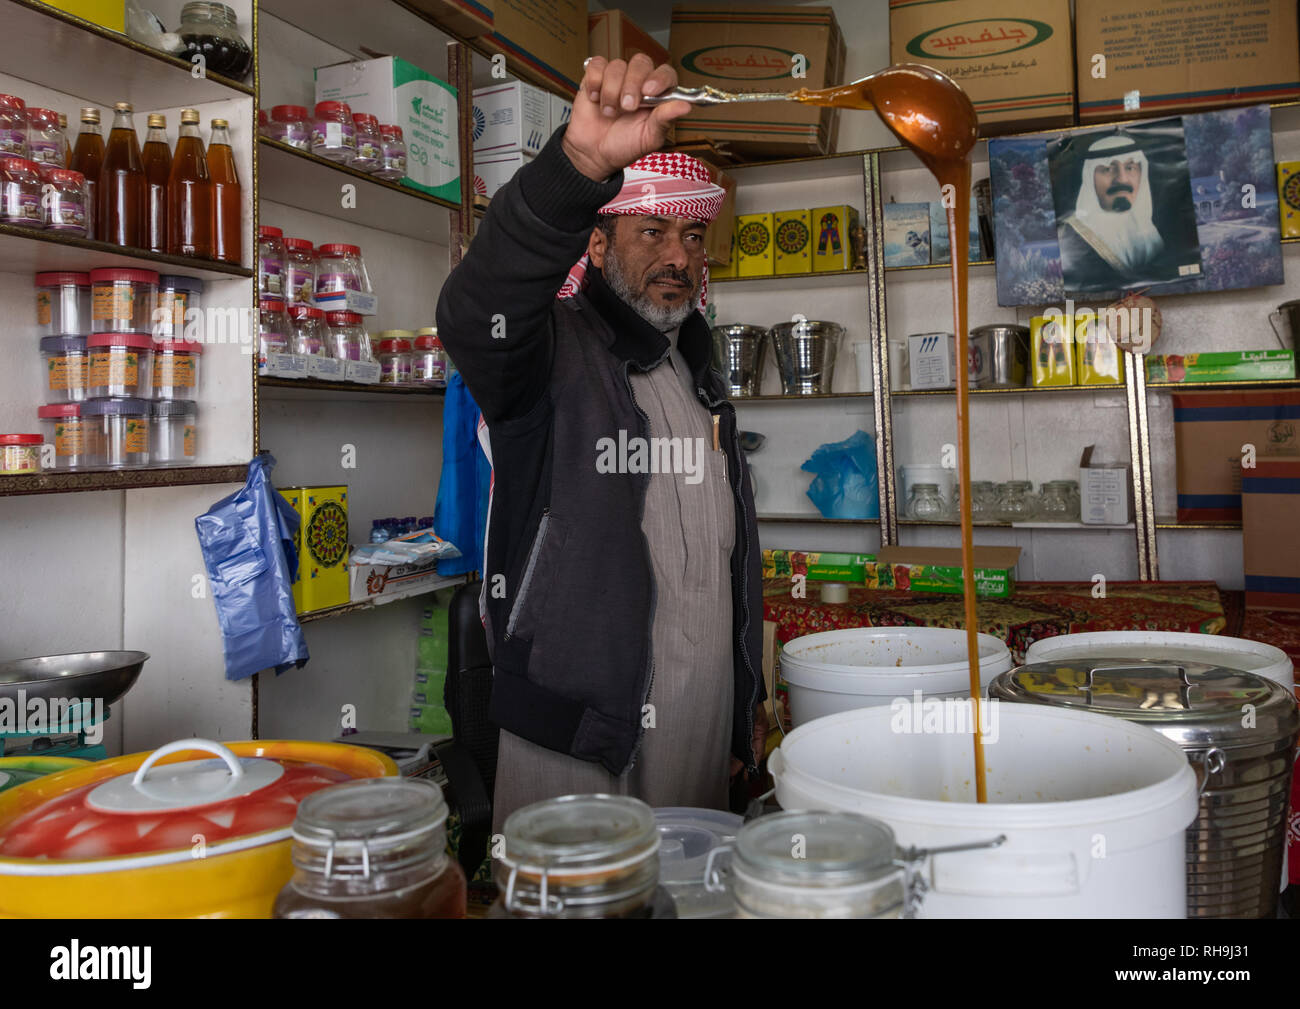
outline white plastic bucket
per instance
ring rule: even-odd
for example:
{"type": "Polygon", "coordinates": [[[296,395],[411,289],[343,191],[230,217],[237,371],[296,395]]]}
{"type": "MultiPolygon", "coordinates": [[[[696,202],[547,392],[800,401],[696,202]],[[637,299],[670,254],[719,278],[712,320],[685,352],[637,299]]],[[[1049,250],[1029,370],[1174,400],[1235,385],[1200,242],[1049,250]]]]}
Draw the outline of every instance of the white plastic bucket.
{"type": "MultiPolygon", "coordinates": [[[[862,707],[891,704],[897,697],[911,699],[917,689],[928,697],[967,697],[970,691],[965,631],[943,628],[912,627],[864,627],[821,632],[797,638],[783,646],[780,657],[781,674],[789,689],[789,706],[794,727],[827,715],[862,707]]],[[[990,680],[1013,667],[1012,656],[1004,643],[991,635],[979,634],[981,692],[986,692],[990,680]]]]}
{"type": "Polygon", "coordinates": [[[900,847],[934,848],[1007,838],[998,848],[934,855],[920,870],[928,889],[919,910],[919,917],[1185,917],[1186,909],[1184,831],[1197,815],[1199,784],[1180,747],[1148,727],[1107,716],[1032,705],[1000,704],[990,712],[985,745],[989,803],[975,802],[972,737],[968,732],[905,732],[896,712],[886,707],[865,708],[816,720],[791,732],[768,759],[779,803],[786,810],[848,810],[881,820],[894,829],[900,847]]]}
{"type": "Polygon", "coordinates": [[[873,391],[873,369],[871,353],[872,349],[872,343],[868,341],[858,341],[853,344],[856,366],[858,391],[869,393],[873,391]]]}

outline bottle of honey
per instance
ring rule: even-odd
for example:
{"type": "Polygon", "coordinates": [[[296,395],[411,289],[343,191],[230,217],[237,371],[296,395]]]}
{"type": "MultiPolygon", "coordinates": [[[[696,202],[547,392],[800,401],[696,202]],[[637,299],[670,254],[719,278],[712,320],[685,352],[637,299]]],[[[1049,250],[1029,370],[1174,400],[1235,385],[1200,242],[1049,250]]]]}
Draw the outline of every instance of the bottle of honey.
{"type": "Polygon", "coordinates": [[[241,262],[242,246],[241,242],[242,196],[226,119],[212,119],[212,132],[207,157],[213,188],[213,259],[235,263],[241,262]]]}
{"type": "Polygon", "coordinates": [[[167,250],[170,254],[212,259],[213,193],[207,160],[199,130],[199,112],[193,109],[184,109],[181,114],[181,125],[167,186],[167,223],[168,235],[167,250]]]}
{"type": "Polygon", "coordinates": [[[87,237],[94,239],[101,237],[98,215],[98,182],[105,159],[105,145],[100,130],[100,113],[97,107],[85,107],[80,111],[81,129],[70,159],[70,168],[84,175],[86,187],[86,205],[87,237]]]}
{"type": "Polygon", "coordinates": [[[114,121],[108,139],[104,165],[101,171],[98,190],[99,205],[100,239],[122,246],[140,248],[144,246],[146,197],[147,185],[133,117],[133,105],[120,101],[114,105],[114,121]]]}
{"type": "Polygon", "coordinates": [[[146,177],[147,191],[146,197],[145,246],[152,252],[167,252],[167,185],[171,169],[172,157],[166,134],[166,116],[151,113],[148,117],[148,132],[142,152],[142,161],[146,177]]]}

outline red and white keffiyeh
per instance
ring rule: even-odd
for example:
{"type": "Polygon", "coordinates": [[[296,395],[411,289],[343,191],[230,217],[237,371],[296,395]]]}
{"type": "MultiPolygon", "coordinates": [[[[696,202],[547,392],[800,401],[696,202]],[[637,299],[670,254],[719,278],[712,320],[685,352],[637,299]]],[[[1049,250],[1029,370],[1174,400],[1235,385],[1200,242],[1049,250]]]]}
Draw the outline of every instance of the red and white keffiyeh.
{"type": "MultiPolygon", "coordinates": [[[[710,181],[709,171],[702,162],[688,155],[676,152],[656,152],[638,159],[624,170],[624,183],[616,197],[600,209],[600,214],[643,215],[682,217],[711,223],[720,211],[726,191],[710,181]]],[[[561,299],[572,297],[585,286],[589,257],[585,254],[572,269],[557,295],[561,299]]],[[[702,312],[706,303],[708,272],[706,260],[701,285],[699,307],[702,312]]]]}

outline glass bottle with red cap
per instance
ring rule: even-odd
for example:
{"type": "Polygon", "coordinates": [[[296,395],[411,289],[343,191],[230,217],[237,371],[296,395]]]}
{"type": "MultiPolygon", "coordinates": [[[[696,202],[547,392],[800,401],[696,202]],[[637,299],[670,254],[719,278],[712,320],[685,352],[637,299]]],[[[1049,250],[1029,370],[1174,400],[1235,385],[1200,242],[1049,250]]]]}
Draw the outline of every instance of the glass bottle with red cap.
{"type": "Polygon", "coordinates": [[[66,141],[61,127],[59,114],[50,109],[29,107],[27,111],[28,139],[29,158],[41,165],[49,165],[61,168],[65,167],[66,141]]]}
{"type": "Polygon", "coordinates": [[[381,144],[381,166],[373,173],[379,178],[391,181],[399,181],[406,176],[407,158],[407,149],[400,126],[388,124],[380,124],[381,144]]]}
{"type": "Polygon", "coordinates": [[[314,246],[309,240],[298,238],[285,238],[284,279],[284,287],[288,300],[294,304],[313,305],[316,274],[316,255],[314,246]]]}
{"type": "Polygon", "coordinates": [[[350,162],[356,151],[356,130],[350,107],[345,102],[325,101],[315,105],[311,142],[311,152],[319,156],[346,164],[350,162]]]}
{"type": "Polygon", "coordinates": [[[299,105],[284,104],[273,106],[270,112],[270,118],[265,131],[265,136],[300,150],[309,150],[311,143],[311,126],[308,109],[299,105]]]}
{"type": "Polygon", "coordinates": [[[0,93],[0,156],[28,158],[28,127],[26,103],[19,97],[0,93]]]}
{"type": "Polygon", "coordinates": [[[328,346],[331,356],[341,360],[348,360],[364,362],[374,362],[370,339],[363,326],[362,316],[350,311],[338,310],[326,312],[325,316],[327,325],[328,346]]]}
{"type": "Polygon", "coordinates": [[[81,173],[53,165],[45,165],[40,167],[40,175],[43,185],[41,203],[45,229],[84,238],[88,228],[88,214],[85,181],[81,173]]]}
{"type": "Polygon", "coordinates": [[[317,258],[317,273],[315,291],[317,305],[325,308],[346,306],[346,292],[351,291],[370,293],[372,289],[359,246],[342,243],[328,243],[319,246],[317,258]]]}
{"type": "Polygon", "coordinates": [[[258,272],[260,297],[284,298],[285,249],[282,229],[274,226],[260,225],[258,231],[258,272]]]}
{"type": "Polygon", "coordinates": [[[356,134],[356,149],[350,163],[352,168],[369,173],[373,172],[382,166],[382,141],[377,117],[368,114],[356,113],[353,117],[356,134]]]}
{"type": "Polygon", "coordinates": [[[25,158],[13,156],[0,157],[0,222],[33,228],[43,228],[44,222],[41,201],[42,184],[37,164],[25,158]]]}

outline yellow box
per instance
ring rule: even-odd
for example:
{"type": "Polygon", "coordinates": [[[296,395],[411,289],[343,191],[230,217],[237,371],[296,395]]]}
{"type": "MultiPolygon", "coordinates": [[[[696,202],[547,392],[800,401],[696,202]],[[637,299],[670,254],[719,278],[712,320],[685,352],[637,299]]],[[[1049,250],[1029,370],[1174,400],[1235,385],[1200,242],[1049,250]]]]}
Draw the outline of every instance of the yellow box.
{"type": "Polygon", "coordinates": [[[1034,386],[1067,386],[1076,384],[1076,362],[1073,346],[1062,316],[1054,317],[1036,316],[1030,319],[1032,377],[1034,386]]]}
{"type": "Polygon", "coordinates": [[[351,599],[348,567],[348,486],[296,487],[301,493],[299,508],[302,516],[300,566],[302,612],[310,612],[348,603],[351,599]]]}
{"type": "Polygon", "coordinates": [[[306,563],[302,553],[302,511],[301,507],[302,497],[302,489],[296,487],[280,488],[279,492],[299,516],[300,522],[294,540],[295,551],[298,557],[298,566],[295,578],[292,585],[292,591],[296,612],[303,613],[302,596],[302,576],[306,563]]]}
{"type": "Polygon", "coordinates": [[[759,213],[758,214],[738,215],[736,221],[737,276],[742,277],[773,275],[774,271],[773,213],[759,213]]]}
{"type": "Polygon", "coordinates": [[[811,213],[813,248],[813,272],[849,270],[854,266],[854,247],[853,234],[859,225],[859,215],[855,207],[847,205],[814,208],[811,213]]]}
{"type": "Polygon", "coordinates": [[[1300,237],[1300,161],[1286,161],[1277,163],[1277,178],[1281,223],[1281,235],[1285,238],[1293,238],[1300,237]]]}
{"type": "Polygon", "coordinates": [[[812,212],[805,209],[783,211],[774,213],[775,273],[779,275],[812,273],[812,234],[811,230],[812,212]]]}
{"type": "Polygon", "coordinates": [[[1075,362],[1077,383],[1081,385],[1110,385],[1121,384],[1125,381],[1124,364],[1124,354],[1111,337],[1104,322],[1092,324],[1094,316],[1080,314],[1075,321],[1075,362]]]}
{"type": "Polygon", "coordinates": [[[125,0],[47,0],[49,5],[70,14],[84,19],[105,28],[121,33],[125,33],[125,0]]]}

